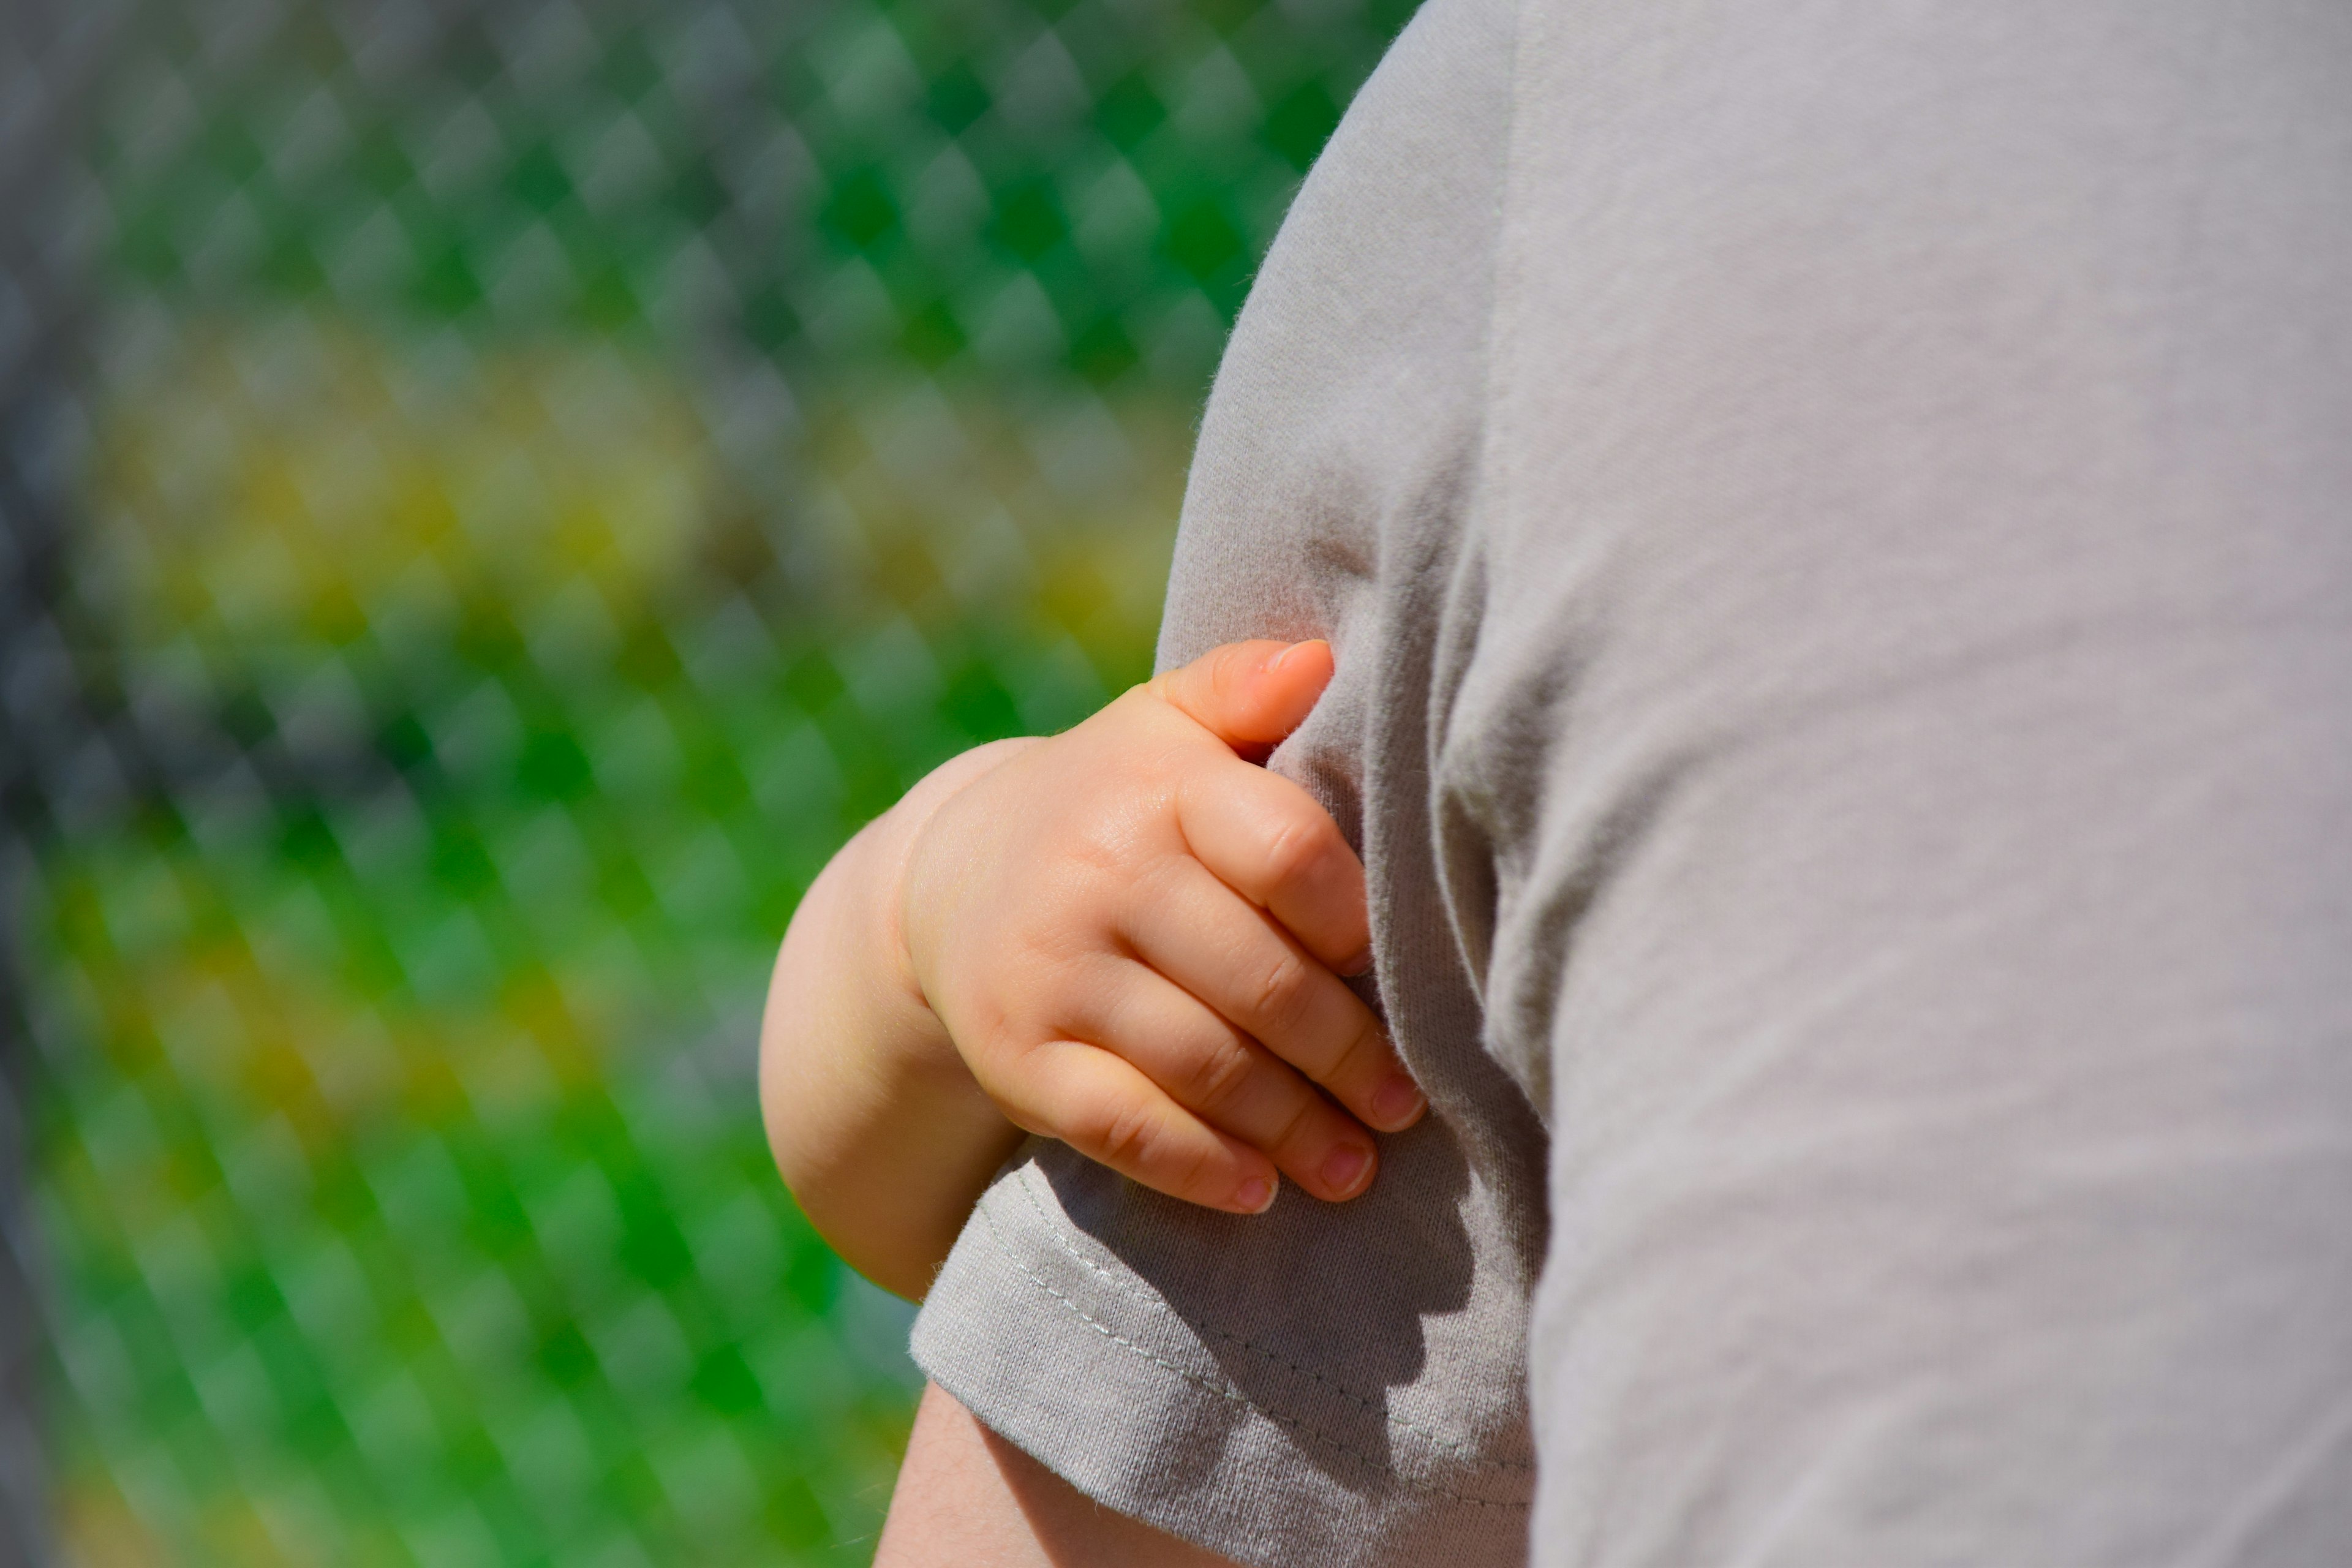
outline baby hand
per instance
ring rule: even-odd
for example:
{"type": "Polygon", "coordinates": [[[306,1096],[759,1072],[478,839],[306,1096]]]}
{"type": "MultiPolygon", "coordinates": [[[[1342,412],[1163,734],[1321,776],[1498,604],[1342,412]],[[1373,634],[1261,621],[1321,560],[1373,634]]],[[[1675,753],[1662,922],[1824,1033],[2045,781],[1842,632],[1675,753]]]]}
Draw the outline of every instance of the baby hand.
{"type": "Polygon", "coordinates": [[[903,942],[914,980],[982,1089],[1019,1128],[1054,1138],[1150,1187],[1203,1205],[1252,1214],[1272,1204],[1279,1172],[1321,1199],[1352,1198],[1370,1184],[1377,1157],[1367,1126],[1395,1131],[1417,1121],[1425,1104],[1371,1012],[1337,977],[1370,964],[1362,867],[1328,816],[1300,786],[1248,761],[1300,723],[1332,675],[1328,644],[1230,644],[1121,697],[1069,732],[1028,743],[946,800],[915,837],[903,880],[903,942]]]}

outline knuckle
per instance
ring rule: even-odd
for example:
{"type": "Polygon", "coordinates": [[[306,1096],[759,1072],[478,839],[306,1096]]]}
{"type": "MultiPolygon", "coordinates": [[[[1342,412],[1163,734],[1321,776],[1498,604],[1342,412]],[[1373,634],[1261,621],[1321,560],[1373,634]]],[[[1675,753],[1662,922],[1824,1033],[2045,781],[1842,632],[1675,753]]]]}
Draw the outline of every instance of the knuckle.
{"type": "Polygon", "coordinates": [[[1018,1089],[1031,1075],[1029,1063],[1036,1043],[1011,1026],[1009,1019],[985,1013],[950,1033],[950,1040],[971,1074],[991,1096],[1002,1100],[1014,1098],[1018,1089]]]}
{"type": "Polygon", "coordinates": [[[1169,1173],[1169,1180],[1176,1192],[1204,1202],[1211,1186],[1217,1161],[1212,1150],[1202,1150],[1183,1159],[1181,1169],[1169,1173]]]}
{"type": "Polygon", "coordinates": [[[1251,1077],[1255,1063],[1249,1052],[1237,1045],[1224,1041],[1201,1053],[1189,1066],[1185,1078],[1184,1095],[1186,1102],[1198,1110],[1213,1112],[1230,1105],[1251,1077]]]}
{"type": "Polygon", "coordinates": [[[1132,836],[1126,824],[1109,814],[1097,813],[1072,825],[1066,848],[1072,864],[1089,879],[1114,878],[1122,873],[1133,853],[1132,836]]]}
{"type": "Polygon", "coordinates": [[[1345,1040],[1315,1075],[1318,1081],[1329,1084],[1344,1081],[1363,1074],[1370,1068],[1377,1068],[1386,1053],[1386,1042],[1376,1023],[1368,1015],[1357,1020],[1345,1040]]]}
{"type": "Polygon", "coordinates": [[[1251,984],[1247,994],[1254,1017],[1266,1026],[1280,1031],[1298,1024],[1305,1014],[1310,996],[1308,966],[1297,953],[1285,950],[1278,958],[1260,968],[1251,984]]]}
{"type": "Polygon", "coordinates": [[[1146,1166],[1160,1142],[1158,1122],[1150,1107],[1139,1100],[1125,1100],[1107,1109],[1094,1137],[1099,1161],[1117,1169],[1132,1171],[1146,1166]]]}
{"type": "Polygon", "coordinates": [[[1230,700],[1244,688],[1245,678],[1252,672],[1252,664],[1242,646],[1229,646],[1214,651],[1209,660],[1209,684],[1216,699],[1222,701],[1230,700]]]}
{"type": "Polygon", "coordinates": [[[1270,826],[1262,851],[1265,872],[1271,885],[1283,888],[1305,879],[1315,871],[1328,848],[1326,825],[1286,812],[1270,826]]]}
{"type": "Polygon", "coordinates": [[[1107,1108],[1091,1141],[1094,1147],[1078,1146],[1100,1163],[1161,1190],[1205,1202],[1213,1184],[1217,1162],[1215,1147],[1187,1149],[1185,1138],[1172,1137],[1166,1118],[1149,1100],[1138,1099],[1107,1108]]]}
{"type": "Polygon", "coordinates": [[[1299,1098],[1271,1139],[1266,1147],[1294,1154],[1307,1153],[1309,1144],[1323,1142],[1312,1136],[1320,1123],[1317,1102],[1312,1095],[1304,1095],[1299,1098]]]}
{"type": "Polygon", "coordinates": [[[967,1070],[983,1093],[1011,1121],[1024,1131],[1046,1136],[1061,1136],[1061,1131],[1048,1109],[1051,1100],[1039,1090],[1047,1080],[1038,1069],[1037,1056],[1042,1042],[1015,1037],[1010,1030],[966,1044],[959,1040],[958,1047],[967,1070]]]}

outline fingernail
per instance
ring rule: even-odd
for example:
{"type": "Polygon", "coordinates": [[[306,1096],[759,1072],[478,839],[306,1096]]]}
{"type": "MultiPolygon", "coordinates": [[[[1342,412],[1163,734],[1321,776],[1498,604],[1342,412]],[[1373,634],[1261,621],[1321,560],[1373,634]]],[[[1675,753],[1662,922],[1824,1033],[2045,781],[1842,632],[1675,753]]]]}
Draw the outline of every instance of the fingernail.
{"type": "Polygon", "coordinates": [[[1301,648],[1318,644],[1328,644],[1328,638],[1311,637],[1292,643],[1269,659],[1263,668],[1269,672],[1278,669],[1301,648]]]}
{"type": "Polygon", "coordinates": [[[1322,1164],[1320,1173],[1328,1189],[1339,1196],[1352,1194],[1372,1163],[1370,1151],[1358,1146],[1343,1145],[1329,1154],[1322,1164]]]}
{"type": "Polygon", "coordinates": [[[1244,1182],[1237,1192],[1236,1202],[1244,1212],[1254,1214],[1263,1213],[1271,1205],[1275,1194],[1275,1184],[1265,1177],[1253,1177],[1244,1182]]]}
{"type": "Polygon", "coordinates": [[[1382,1127],[1390,1129],[1401,1128],[1417,1118],[1425,1106],[1425,1099],[1412,1080],[1402,1075],[1392,1075],[1381,1085],[1372,1097],[1373,1112],[1382,1127]]]}
{"type": "Polygon", "coordinates": [[[1360,976],[1370,971],[1373,966],[1374,954],[1369,946],[1344,963],[1340,971],[1342,976],[1351,978],[1360,976]]]}

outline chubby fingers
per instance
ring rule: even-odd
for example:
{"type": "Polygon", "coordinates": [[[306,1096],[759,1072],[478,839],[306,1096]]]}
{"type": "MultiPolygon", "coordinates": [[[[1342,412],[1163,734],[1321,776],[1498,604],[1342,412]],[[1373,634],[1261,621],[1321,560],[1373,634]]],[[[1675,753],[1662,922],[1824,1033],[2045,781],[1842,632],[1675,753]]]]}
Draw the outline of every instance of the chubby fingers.
{"type": "Polygon", "coordinates": [[[1280,1179],[1269,1155],[1187,1110],[1136,1066],[1108,1049],[1076,1040],[1053,1039],[1024,1048],[1013,1060],[993,1064],[982,1084],[1015,1123],[1027,1131],[1063,1141],[1080,1153],[1157,1191],[1198,1205],[1240,1214],[1257,1214],[1272,1204],[1280,1179]]]}
{"type": "Polygon", "coordinates": [[[1136,899],[1123,919],[1123,934],[1140,960],[1323,1089],[1366,1126],[1396,1131],[1419,1120],[1426,1104],[1375,1016],[1366,1005],[1279,924],[1201,866],[1178,861],[1136,899]]]}
{"type": "MultiPolygon", "coordinates": [[[[1370,963],[1362,865],[1327,812],[1298,784],[1241,761],[1187,773],[1177,794],[1178,824],[1192,854],[1228,885],[1276,916],[1317,958],[1342,973],[1359,973],[1370,963]]],[[[1286,737],[1302,722],[1331,679],[1335,665],[1328,643],[1316,640],[1291,644],[1259,640],[1223,645],[1153,681],[1148,689],[1236,751],[1251,752],[1286,737]]]]}
{"type": "Polygon", "coordinates": [[[1262,640],[1223,644],[1189,664],[1154,679],[1147,689],[1237,750],[1255,750],[1282,741],[1304,721],[1335,672],[1330,645],[1318,639],[1297,643],[1262,640]]]}
{"type": "Polygon", "coordinates": [[[1322,963],[1342,974],[1361,973],[1370,963],[1364,868],[1329,815],[1297,783],[1239,761],[1185,775],[1177,793],[1177,823],[1191,853],[1225,885],[1267,910],[1322,963]]]}
{"type": "Polygon", "coordinates": [[[1378,1159],[1372,1138],[1359,1122],[1310,1087],[1299,1075],[1185,990],[1140,964],[1128,963],[1113,984],[1106,986],[1087,1034],[1137,1066],[1186,1110],[1269,1155],[1284,1174],[1316,1197],[1335,1202],[1353,1197],[1370,1186],[1378,1159]]]}
{"type": "Polygon", "coordinates": [[[1016,1124],[1054,1138],[1145,1184],[1188,1201],[1240,1213],[1255,1213],[1269,1199],[1276,1171],[1317,1198],[1339,1203],[1370,1187],[1379,1161],[1373,1139],[1360,1123],[1202,1001],[1139,962],[1101,953],[1087,961],[1083,999],[1041,1043],[989,1052],[972,1065],[983,1086],[1016,1124]]]}

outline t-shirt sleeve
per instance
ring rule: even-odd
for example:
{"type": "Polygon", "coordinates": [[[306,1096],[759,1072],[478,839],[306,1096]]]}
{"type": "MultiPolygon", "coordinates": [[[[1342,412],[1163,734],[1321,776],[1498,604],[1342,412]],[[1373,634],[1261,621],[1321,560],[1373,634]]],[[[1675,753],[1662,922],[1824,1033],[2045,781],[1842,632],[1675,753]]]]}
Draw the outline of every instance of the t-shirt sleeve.
{"type": "Polygon", "coordinates": [[[1531,1103],[1486,1051],[1475,988],[1457,939],[1430,817],[1430,719],[1446,663],[1451,563],[1475,506],[1491,264],[1509,98],[1511,9],[1490,0],[1438,0],[1416,19],[1360,95],[1305,185],[1258,279],[1218,375],[1193,462],[1160,646],[1163,668],[1235,637],[1330,637],[1339,672],[1307,723],[1270,761],[1329,807],[1366,860],[1376,968],[1363,986],[1433,1103],[1422,1124],[1382,1142],[1381,1174],[1367,1195],[1331,1206],[1286,1188],[1264,1216],[1217,1215],[1143,1190],[1050,1142],[1033,1142],[985,1194],[917,1321],[914,1352],[928,1373],[988,1425],[1101,1502],[1247,1563],[1500,1566],[1524,1561],[1533,1470],[1524,1353],[1528,1306],[1542,1245],[1544,1136],[1531,1103]]]}

